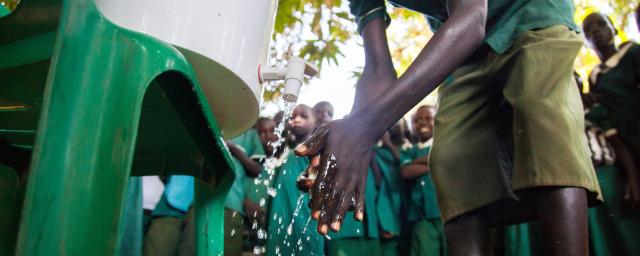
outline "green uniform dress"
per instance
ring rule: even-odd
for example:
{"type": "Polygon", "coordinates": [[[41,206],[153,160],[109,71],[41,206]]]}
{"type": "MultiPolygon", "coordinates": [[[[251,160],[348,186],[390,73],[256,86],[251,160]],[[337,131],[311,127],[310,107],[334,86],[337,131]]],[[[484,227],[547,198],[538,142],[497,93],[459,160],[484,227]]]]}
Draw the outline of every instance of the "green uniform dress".
{"type": "MultiPolygon", "coordinates": [[[[410,248],[410,255],[446,255],[446,244],[443,224],[441,220],[440,212],[436,195],[436,190],[429,173],[428,173],[414,179],[410,183],[410,191],[409,214],[408,218],[412,225],[410,248]]],[[[419,143],[413,146],[412,150],[406,151],[401,155],[401,161],[402,165],[408,164],[420,157],[428,155],[431,150],[431,140],[424,143],[419,143]]]]}
{"type": "Polygon", "coordinates": [[[363,255],[373,256],[382,255],[379,238],[379,226],[376,202],[378,195],[374,175],[370,169],[367,176],[365,195],[365,217],[362,222],[355,220],[353,211],[348,212],[345,216],[339,232],[337,233],[330,233],[326,243],[326,247],[327,255],[334,256],[363,255]]]}
{"type": "MultiPolygon", "coordinates": [[[[594,169],[589,162],[589,156],[583,132],[584,121],[580,99],[572,74],[574,60],[582,45],[582,38],[576,33],[578,29],[573,20],[574,4],[572,0],[489,0],[485,43],[451,75],[451,81],[439,88],[439,106],[434,129],[434,148],[430,156],[430,171],[437,189],[442,219],[446,222],[460,215],[503,199],[518,200],[517,190],[545,186],[569,186],[586,188],[590,205],[596,204],[602,199],[594,169]]],[[[393,0],[393,4],[417,11],[426,15],[432,29],[436,30],[449,18],[445,0],[393,0]]],[[[358,23],[360,30],[370,21],[377,18],[387,18],[383,0],[350,0],[350,8],[358,23]]]]}
{"type": "Polygon", "coordinates": [[[286,162],[276,170],[274,184],[276,193],[271,202],[267,216],[267,222],[268,228],[266,254],[271,256],[280,255],[324,255],[324,238],[316,231],[317,222],[309,217],[311,213],[308,206],[309,200],[309,195],[301,192],[296,186],[296,182],[298,175],[309,165],[309,160],[305,157],[297,157],[292,151],[288,153],[286,162]]]}
{"type": "Polygon", "coordinates": [[[638,164],[640,164],[640,159],[636,156],[640,156],[640,45],[630,42],[621,47],[620,51],[604,63],[594,69],[590,77],[590,82],[594,87],[594,91],[602,94],[601,103],[609,109],[611,120],[618,131],[621,138],[632,150],[638,164]]]}
{"type": "MultiPolygon", "coordinates": [[[[243,218],[244,214],[243,201],[245,198],[245,181],[247,177],[245,173],[245,169],[238,159],[233,158],[233,166],[236,177],[228,193],[225,205],[225,225],[224,250],[226,255],[240,255],[242,250],[242,242],[243,218]]],[[[244,151],[246,155],[252,158],[264,157],[264,151],[257,132],[253,129],[249,129],[248,131],[230,141],[244,151]]]]}
{"type": "MultiPolygon", "coordinates": [[[[391,233],[395,237],[390,239],[381,239],[381,244],[382,254],[385,256],[399,255],[399,245],[398,241],[403,227],[403,211],[402,207],[404,202],[403,201],[407,196],[405,182],[400,176],[399,163],[394,157],[392,153],[388,148],[378,145],[375,149],[375,160],[379,168],[382,175],[382,179],[379,189],[377,203],[377,211],[380,229],[383,231],[391,233]]],[[[407,141],[407,148],[411,148],[411,144],[407,141]]]]}

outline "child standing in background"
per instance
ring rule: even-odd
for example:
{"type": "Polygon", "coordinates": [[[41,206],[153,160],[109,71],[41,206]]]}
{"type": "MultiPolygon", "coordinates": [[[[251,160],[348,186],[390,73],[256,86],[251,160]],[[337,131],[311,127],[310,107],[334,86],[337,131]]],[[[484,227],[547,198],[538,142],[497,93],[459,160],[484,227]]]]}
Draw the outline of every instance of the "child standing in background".
{"type": "Polygon", "coordinates": [[[631,149],[636,165],[640,165],[640,56],[640,45],[633,42],[624,43],[619,47],[615,45],[615,36],[617,32],[608,17],[600,13],[592,13],[583,20],[583,29],[588,45],[596,52],[602,63],[594,68],[589,77],[592,91],[601,95],[600,102],[608,109],[609,115],[622,140],[631,149]]]}
{"type": "Polygon", "coordinates": [[[333,107],[330,102],[325,101],[324,101],[317,103],[313,108],[314,114],[316,118],[316,126],[320,126],[333,120],[334,111],[333,107]]]}
{"type": "MultiPolygon", "coordinates": [[[[640,218],[637,214],[640,208],[638,169],[630,150],[619,136],[618,131],[613,125],[608,110],[598,102],[599,96],[591,93],[583,96],[583,102],[585,107],[586,133],[591,154],[604,199],[604,203],[599,206],[589,209],[589,230],[591,249],[594,255],[640,255],[640,218]]],[[[582,87],[582,83],[578,82],[578,86],[582,87]]]]}
{"type": "MultiPolygon", "coordinates": [[[[260,175],[258,177],[245,179],[245,198],[243,203],[245,212],[245,229],[248,236],[247,238],[250,248],[244,248],[254,252],[260,252],[264,245],[264,239],[261,234],[266,228],[266,217],[267,207],[270,199],[267,193],[267,189],[270,185],[266,166],[274,159],[268,159],[273,156],[273,148],[271,144],[278,139],[274,132],[276,124],[271,118],[261,117],[256,122],[254,128],[256,131],[263,149],[265,153],[264,157],[253,159],[257,162],[262,163],[260,175]]],[[[273,170],[275,167],[271,167],[273,170]]]]}
{"type": "Polygon", "coordinates": [[[440,213],[436,196],[436,192],[429,171],[429,156],[432,141],[435,111],[434,107],[425,105],[419,108],[413,117],[412,121],[414,132],[419,141],[413,146],[412,150],[405,152],[401,155],[401,176],[410,183],[409,221],[413,223],[412,228],[410,244],[410,255],[446,255],[446,244],[443,224],[440,217],[440,213]]]}
{"type": "Polygon", "coordinates": [[[380,232],[380,242],[383,256],[401,255],[401,246],[404,250],[405,245],[399,243],[403,228],[407,228],[407,225],[403,225],[406,220],[406,211],[403,211],[403,205],[405,205],[407,196],[405,183],[400,174],[400,150],[410,150],[412,146],[408,139],[405,138],[406,123],[402,118],[397,124],[391,127],[376,146],[375,153],[375,160],[372,165],[373,169],[378,169],[381,175],[381,179],[377,202],[377,213],[379,218],[380,232]]]}
{"type": "MultiPolygon", "coordinates": [[[[275,170],[274,188],[276,193],[272,200],[267,217],[268,228],[267,245],[267,255],[324,255],[324,238],[315,231],[316,222],[310,219],[310,210],[307,206],[310,197],[296,188],[297,177],[310,162],[306,157],[298,157],[291,151],[287,150],[284,154],[287,156],[284,164],[275,170]]],[[[293,145],[301,143],[308,138],[316,126],[316,121],[311,108],[305,105],[299,105],[294,109],[290,122],[290,131],[294,136],[293,145]]]]}
{"type": "Polygon", "coordinates": [[[224,221],[224,250],[226,255],[240,255],[242,252],[242,242],[243,218],[245,215],[244,209],[245,189],[245,180],[247,176],[252,177],[257,177],[261,171],[261,166],[253,159],[264,158],[265,153],[257,133],[255,129],[248,129],[250,130],[226,143],[232,156],[235,179],[230,190],[229,190],[225,204],[224,221]]]}

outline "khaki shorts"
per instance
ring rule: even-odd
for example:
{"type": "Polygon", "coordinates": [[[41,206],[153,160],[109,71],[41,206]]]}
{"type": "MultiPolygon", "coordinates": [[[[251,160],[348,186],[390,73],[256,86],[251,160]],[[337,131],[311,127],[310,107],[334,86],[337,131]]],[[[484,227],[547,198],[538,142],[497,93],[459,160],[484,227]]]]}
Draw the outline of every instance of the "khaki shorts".
{"type": "Polygon", "coordinates": [[[435,120],[433,148],[430,157],[430,166],[438,197],[442,217],[445,222],[469,211],[480,208],[501,199],[511,198],[518,199],[514,191],[526,188],[545,186],[560,186],[581,187],[588,190],[590,204],[601,202],[600,188],[593,168],[584,133],[584,113],[578,90],[572,75],[572,69],[575,57],[582,44],[581,37],[564,26],[554,26],[523,33],[506,53],[500,54],[490,51],[480,51],[452,74],[452,82],[441,86],[438,111],[435,120]]]}

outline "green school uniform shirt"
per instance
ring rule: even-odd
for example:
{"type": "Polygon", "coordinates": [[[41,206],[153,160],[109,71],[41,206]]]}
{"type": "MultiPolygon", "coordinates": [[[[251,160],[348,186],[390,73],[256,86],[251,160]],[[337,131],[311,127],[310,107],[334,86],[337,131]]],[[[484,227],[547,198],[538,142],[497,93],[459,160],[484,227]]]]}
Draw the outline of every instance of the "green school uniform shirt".
{"type": "MultiPolygon", "coordinates": [[[[228,195],[224,206],[239,212],[244,215],[243,202],[245,195],[245,190],[244,185],[246,177],[245,170],[241,163],[236,158],[232,158],[234,172],[236,176],[228,195]]],[[[265,153],[257,133],[254,129],[249,129],[248,131],[230,141],[244,151],[247,156],[254,158],[262,156],[263,158],[265,153]]]]}
{"type": "MultiPolygon", "coordinates": [[[[361,222],[356,220],[353,211],[349,211],[345,216],[339,232],[335,233],[330,233],[329,236],[332,239],[336,239],[357,238],[361,237],[368,238],[379,238],[377,206],[376,201],[378,193],[376,186],[373,171],[369,169],[367,177],[365,193],[365,219],[361,222]]],[[[358,255],[355,251],[353,255],[358,255]]]]}
{"type": "Polygon", "coordinates": [[[276,190],[276,194],[271,201],[267,218],[268,231],[267,240],[267,255],[324,255],[324,239],[317,231],[317,222],[310,218],[311,211],[308,206],[309,200],[309,195],[300,191],[296,186],[296,180],[298,176],[309,164],[309,160],[305,157],[297,157],[292,151],[288,153],[286,162],[283,165],[276,169],[274,187],[276,190]]]}
{"type": "Polygon", "coordinates": [[[619,53],[613,56],[603,64],[595,68],[590,77],[591,85],[595,84],[594,91],[602,94],[600,101],[609,111],[612,123],[619,132],[619,135],[632,150],[636,154],[640,154],[640,46],[632,42],[622,47],[619,53]]]}
{"type": "MultiPolygon", "coordinates": [[[[487,27],[485,42],[497,53],[504,53],[523,32],[535,29],[549,27],[555,25],[564,25],[575,31],[579,31],[573,20],[574,4],[572,0],[488,0],[487,27]]],[[[425,14],[431,27],[435,31],[448,19],[446,0],[388,0],[392,5],[402,7],[425,14]]],[[[389,18],[386,13],[384,0],[350,0],[349,6],[358,23],[358,32],[362,30],[367,23],[374,19],[384,17],[388,22],[389,18]]]]}
{"type": "Polygon", "coordinates": [[[385,147],[377,146],[375,149],[375,160],[379,167],[382,175],[382,181],[379,189],[377,205],[377,210],[380,226],[382,230],[389,232],[395,235],[399,235],[401,231],[401,224],[402,200],[406,195],[405,190],[404,181],[400,175],[400,164],[394,157],[391,151],[385,147]]]}
{"type": "MultiPolygon", "coordinates": [[[[417,178],[410,183],[409,188],[410,201],[409,204],[409,221],[416,221],[426,219],[433,219],[440,218],[440,213],[437,201],[435,187],[429,173],[427,173],[417,178]]],[[[431,140],[424,143],[419,143],[413,146],[411,150],[401,152],[401,162],[403,166],[422,156],[428,155],[431,149],[431,140]]]]}

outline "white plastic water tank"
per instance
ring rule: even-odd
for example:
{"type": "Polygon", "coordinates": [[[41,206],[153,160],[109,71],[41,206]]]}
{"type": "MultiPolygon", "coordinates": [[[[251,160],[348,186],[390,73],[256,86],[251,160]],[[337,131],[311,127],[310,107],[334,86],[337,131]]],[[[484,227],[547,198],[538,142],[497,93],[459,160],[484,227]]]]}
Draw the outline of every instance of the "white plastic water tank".
{"type": "Polygon", "coordinates": [[[187,58],[194,68],[198,78],[225,138],[234,137],[253,125],[258,117],[259,105],[263,89],[257,79],[258,65],[266,62],[277,9],[277,0],[103,0],[96,0],[97,6],[106,17],[117,25],[149,35],[176,46],[187,58]]]}

